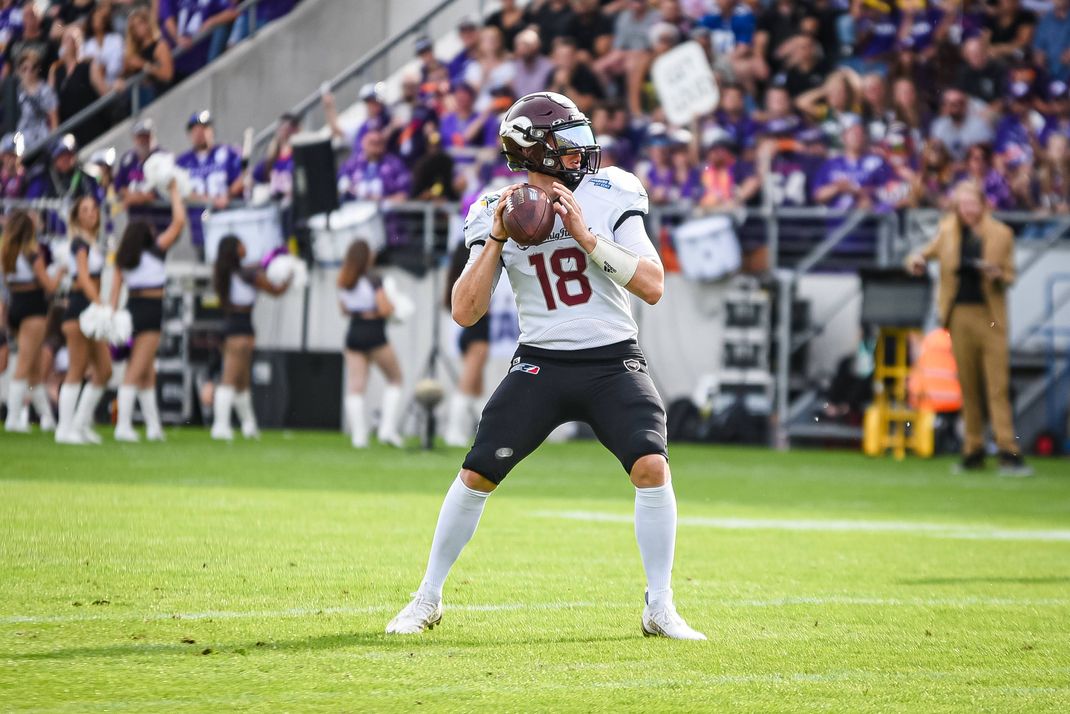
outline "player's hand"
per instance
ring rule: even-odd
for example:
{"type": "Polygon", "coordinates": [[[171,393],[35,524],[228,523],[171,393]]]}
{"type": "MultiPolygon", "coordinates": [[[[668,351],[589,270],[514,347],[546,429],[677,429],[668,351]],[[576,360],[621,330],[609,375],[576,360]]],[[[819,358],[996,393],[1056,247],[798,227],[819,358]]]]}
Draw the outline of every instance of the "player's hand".
{"type": "Polygon", "coordinates": [[[924,274],[926,267],[926,261],[920,254],[912,254],[907,261],[907,271],[916,276],[924,274]]]}
{"type": "Polygon", "coordinates": [[[587,252],[592,251],[597,240],[590,231],[585,221],[582,211],[571,190],[559,183],[555,182],[552,187],[554,194],[552,198],[554,211],[561,217],[563,226],[587,252]]]}
{"type": "Polygon", "coordinates": [[[498,239],[507,238],[508,236],[504,226],[504,222],[502,218],[506,201],[511,193],[522,186],[522,183],[516,183],[508,186],[500,192],[498,203],[495,209],[491,230],[491,235],[498,239]]]}
{"type": "Polygon", "coordinates": [[[983,273],[985,275],[991,279],[996,280],[1001,280],[1003,276],[1003,272],[1001,267],[997,265],[983,261],[978,261],[978,267],[983,273]]]}

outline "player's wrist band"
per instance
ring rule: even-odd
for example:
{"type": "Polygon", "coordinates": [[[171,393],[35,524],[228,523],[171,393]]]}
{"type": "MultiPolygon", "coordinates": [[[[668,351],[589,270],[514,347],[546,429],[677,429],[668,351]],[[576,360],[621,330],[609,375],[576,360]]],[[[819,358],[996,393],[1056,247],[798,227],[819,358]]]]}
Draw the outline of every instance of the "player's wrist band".
{"type": "Polygon", "coordinates": [[[591,260],[614,282],[623,287],[630,281],[638,269],[640,257],[612,240],[596,235],[597,241],[595,247],[589,254],[591,260]]]}
{"type": "Polygon", "coordinates": [[[500,244],[504,244],[508,242],[508,238],[498,238],[489,233],[488,234],[488,238],[500,244]]]}

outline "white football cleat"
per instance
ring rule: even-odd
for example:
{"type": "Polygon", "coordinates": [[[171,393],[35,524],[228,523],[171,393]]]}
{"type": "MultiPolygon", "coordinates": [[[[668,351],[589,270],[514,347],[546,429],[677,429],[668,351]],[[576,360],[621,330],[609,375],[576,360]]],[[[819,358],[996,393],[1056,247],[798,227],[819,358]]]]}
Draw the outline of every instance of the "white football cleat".
{"type": "Polygon", "coordinates": [[[210,436],[212,440],[225,441],[232,441],[234,437],[232,428],[229,426],[218,427],[213,426],[210,436]]]}
{"type": "Polygon", "coordinates": [[[98,433],[91,427],[87,426],[80,430],[79,434],[85,444],[98,445],[102,444],[102,439],[98,433]]]}
{"type": "Polygon", "coordinates": [[[165,434],[162,429],[160,430],[156,430],[146,429],[146,440],[150,442],[165,442],[166,438],[165,434]]]}
{"type": "Polygon", "coordinates": [[[119,442],[136,443],[140,441],[140,438],[137,432],[130,426],[122,427],[116,426],[114,433],[114,439],[119,442]]]}
{"type": "Polygon", "coordinates": [[[243,438],[250,440],[260,440],[260,433],[257,424],[254,422],[249,423],[243,422],[241,428],[243,438]]]}
{"type": "Polygon", "coordinates": [[[62,429],[57,428],[54,439],[56,444],[77,445],[83,445],[86,443],[78,431],[72,428],[62,429]]]}
{"type": "Polygon", "coordinates": [[[388,624],[385,630],[387,634],[418,634],[426,630],[431,630],[442,621],[443,610],[442,603],[425,599],[418,593],[414,593],[412,601],[395,616],[388,624]]]}
{"type": "Polygon", "coordinates": [[[677,612],[672,602],[665,604],[645,605],[642,617],[642,630],[645,637],[657,636],[683,640],[707,640],[706,636],[690,627],[677,612]]]}

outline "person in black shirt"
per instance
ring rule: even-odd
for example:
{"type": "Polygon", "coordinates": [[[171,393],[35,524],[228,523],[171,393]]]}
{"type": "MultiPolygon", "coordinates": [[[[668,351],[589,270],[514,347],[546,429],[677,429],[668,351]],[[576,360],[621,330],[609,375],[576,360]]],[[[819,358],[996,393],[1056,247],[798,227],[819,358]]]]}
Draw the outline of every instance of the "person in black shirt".
{"type": "Polygon", "coordinates": [[[602,57],[612,48],[613,32],[613,24],[609,17],[602,13],[599,7],[598,0],[575,0],[573,6],[575,13],[571,18],[567,26],[566,35],[574,40],[579,52],[585,61],[589,61],[602,57]]]}
{"type": "Polygon", "coordinates": [[[1023,56],[1031,46],[1037,22],[1035,14],[1022,8],[1019,0],[998,0],[994,14],[985,22],[985,29],[988,34],[991,45],[991,56],[996,59],[1006,60],[1016,55],[1023,56]]]}
{"type": "Polygon", "coordinates": [[[785,69],[784,56],[779,52],[790,39],[801,33],[817,33],[817,22],[808,3],[789,0],[777,0],[771,4],[758,17],[754,42],[755,54],[765,62],[767,76],[775,75],[785,69]]]}
{"type": "Polygon", "coordinates": [[[530,20],[538,27],[544,53],[550,53],[553,48],[555,39],[566,35],[573,16],[573,12],[567,0],[536,0],[532,4],[529,14],[530,20]]]}
{"type": "Polygon", "coordinates": [[[570,37],[560,37],[555,40],[551,58],[555,68],[549,72],[547,78],[547,90],[571,97],[582,112],[590,112],[596,100],[604,99],[605,93],[599,79],[587,65],[579,62],[576,42],[570,37]]]}
{"type": "Polygon", "coordinates": [[[485,26],[495,27],[501,31],[503,38],[503,46],[509,48],[513,47],[517,35],[528,25],[530,20],[527,9],[518,7],[518,0],[502,0],[500,9],[488,16],[485,22],[485,26]]]}

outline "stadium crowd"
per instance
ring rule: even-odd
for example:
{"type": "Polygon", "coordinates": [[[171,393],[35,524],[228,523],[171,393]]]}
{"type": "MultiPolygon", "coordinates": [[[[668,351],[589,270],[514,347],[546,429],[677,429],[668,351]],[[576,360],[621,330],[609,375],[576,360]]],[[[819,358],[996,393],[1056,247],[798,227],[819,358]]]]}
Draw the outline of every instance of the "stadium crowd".
{"type": "MultiPolygon", "coordinates": [[[[239,0],[0,0],[0,135],[20,136],[19,144],[25,151],[37,147],[62,123],[104,96],[114,93],[118,101],[71,130],[79,144],[85,144],[129,113],[134,92],[141,108],[249,35],[249,15],[236,12],[239,0]],[[144,71],[145,81],[130,83],[132,78],[144,71]],[[204,32],[206,36],[195,43],[193,39],[204,32]]],[[[289,13],[299,0],[262,0],[255,12],[258,27],[289,13]]],[[[22,157],[28,164],[44,157],[41,151],[22,157]]],[[[5,186],[5,196],[15,192],[5,186]]]]}
{"type": "MultiPolygon", "coordinates": [[[[352,156],[340,170],[339,186],[346,198],[369,199],[471,197],[504,169],[498,155],[499,116],[520,95],[543,88],[567,94],[590,116],[603,151],[603,162],[638,172],[656,204],[688,204],[710,210],[760,203],[887,211],[910,207],[946,208],[950,187],[963,178],[976,179],[993,208],[1065,213],[1070,209],[1070,1],[1045,2],[946,0],[840,0],[745,2],[741,0],[535,0],[527,6],[507,0],[481,24],[467,18],[456,27],[463,48],[454,56],[438,57],[428,37],[415,40],[418,69],[404,75],[400,100],[388,103],[378,85],[367,85],[361,93],[367,117],[352,135],[352,156]],[[688,40],[701,44],[715,72],[722,93],[718,110],[684,127],[669,124],[660,107],[649,69],[659,56],[688,40]]],[[[344,134],[327,96],[328,115],[336,134],[344,134]]]]}

